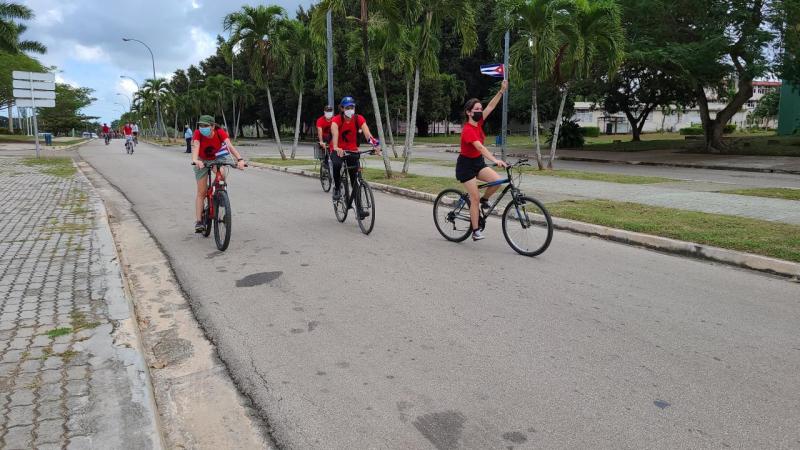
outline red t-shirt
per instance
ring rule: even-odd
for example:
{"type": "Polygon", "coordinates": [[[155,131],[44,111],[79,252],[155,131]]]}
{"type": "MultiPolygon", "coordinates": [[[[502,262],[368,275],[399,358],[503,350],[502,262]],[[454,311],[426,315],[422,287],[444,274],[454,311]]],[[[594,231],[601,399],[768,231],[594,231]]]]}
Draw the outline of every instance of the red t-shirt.
{"type": "Polygon", "coordinates": [[[465,157],[470,158],[476,158],[482,155],[480,151],[474,146],[473,142],[478,141],[482,144],[484,144],[485,134],[482,128],[485,119],[481,119],[476,126],[472,125],[468,122],[463,125],[461,137],[461,145],[460,154],[465,157]]]}
{"type": "Polygon", "coordinates": [[[358,151],[358,131],[366,122],[365,118],[360,115],[356,115],[354,120],[345,120],[343,125],[342,114],[334,116],[331,123],[336,123],[338,127],[339,133],[338,144],[343,150],[353,152],[358,151]]]}
{"type": "Polygon", "coordinates": [[[126,125],[123,129],[123,131],[124,135],[129,136],[127,135],[132,135],[132,129],[131,127],[126,125]]]}
{"type": "Polygon", "coordinates": [[[102,131],[105,135],[105,133],[109,133],[110,130],[108,126],[104,126],[102,127],[102,131]]]}
{"type": "Polygon", "coordinates": [[[329,120],[324,116],[319,117],[316,123],[317,127],[322,129],[322,141],[328,143],[331,139],[331,124],[333,119],[329,120]]]}
{"type": "Polygon", "coordinates": [[[226,132],[221,128],[215,128],[209,138],[202,135],[199,129],[194,130],[193,141],[199,141],[199,158],[205,161],[211,161],[217,158],[228,154],[228,150],[225,144],[225,140],[229,138],[226,132]]]}

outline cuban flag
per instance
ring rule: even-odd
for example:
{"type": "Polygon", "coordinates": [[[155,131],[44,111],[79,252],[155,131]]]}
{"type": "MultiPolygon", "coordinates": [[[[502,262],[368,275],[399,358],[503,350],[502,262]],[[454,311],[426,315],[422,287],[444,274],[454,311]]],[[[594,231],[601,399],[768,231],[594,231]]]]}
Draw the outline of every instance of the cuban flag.
{"type": "Polygon", "coordinates": [[[481,70],[481,74],[491,76],[497,78],[504,78],[504,72],[505,72],[503,64],[490,64],[488,65],[481,65],[480,70],[481,70]]]}

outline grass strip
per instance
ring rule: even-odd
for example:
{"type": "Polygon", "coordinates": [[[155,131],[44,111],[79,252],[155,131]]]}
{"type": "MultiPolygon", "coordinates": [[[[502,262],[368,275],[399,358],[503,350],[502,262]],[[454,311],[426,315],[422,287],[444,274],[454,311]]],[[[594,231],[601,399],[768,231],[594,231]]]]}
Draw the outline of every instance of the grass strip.
{"type": "Polygon", "coordinates": [[[786,188],[756,188],[752,189],[745,189],[729,191],[723,191],[723,193],[750,196],[769,198],[773,198],[791,200],[800,200],[800,189],[786,188]]]}
{"type": "Polygon", "coordinates": [[[279,158],[267,158],[262,157],[258,158],[253,158],[252,161],[258,163],[271,165],[285,167],[314,165],[318,163],[318,160],[306,159],[286,159],[286,160],[279,158]]]}
{"type": "Polygon", "coordinates": [[[800,226],[732,216],[696,212],[631,203],[602,200],[569,200],[546,205],[554,216],[626,230],[704,244],[796,262],[800,262],[800,226]]]}
{"type": "Polygon", "coordinates": [[[76,170],[70,158],[62,157],[43,157],[39,158],[26,158],[22,160],[22,164],[29,167],[36,167],[43,173],[54,176],[64,178],[70,178],[75,174],[76,170]]]}

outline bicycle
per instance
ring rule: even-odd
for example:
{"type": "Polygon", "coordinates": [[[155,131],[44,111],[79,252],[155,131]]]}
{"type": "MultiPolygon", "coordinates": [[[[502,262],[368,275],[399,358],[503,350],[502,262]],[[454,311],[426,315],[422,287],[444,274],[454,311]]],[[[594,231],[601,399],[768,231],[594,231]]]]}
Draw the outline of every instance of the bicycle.
{"type": "MultiPolygon", "coordinates": [[[[549,213],[541,202],[522,193],[512,177],[512,169],[530,165],[525,158],[506,168],[507,178],[479,185],[479,189],[504,184],[508,184],[488,209],[479,211],[479,226],[482,231],[485,227],[487,219],[509,191],[511,194],[511,200],[502,213],[502,227],[504,236],[509,245],[519,254],[527,256],[536,256],[544,252],[551,243],[553,231],[552,220],[549,213]]],[[[436,198],[433,209],[434,221],[437,229],[444,238],[453,242],[461,242],[468,238],[472,230],[469,207],[470,201],[468,194],[456,189],[445,189],[436,198]]]]}
{"type": "Polygon", "coordinates": [[[218,250],[224,251],[228,248],[231,236],[232,218],[230,203],[226,188],[227,184],[225,179],[227,166],[236,167],[236,165],[225,162],[208,161],[203,164],[209,168],[207,176],[207,191],[204,200],[201,221],[204,225],[203,237],[209,237],[213,225],[215,243],[218,250]],[[212,182],[212,171],[216,174],[212,182]]]}
{"type": "MultiPolygon", "coordinates": [[[[333,205],[336,217],[340,223],[344,223],[347,217],[349,211],[352,207],[353,200],[355,200],[358,212],[366,212],[370,213],[365,217],[357,212],[356,216],[361,232],[368,236],[374,228],[375,218],[375,208],[374,197],[370,186],[362,177],[363,164],[360,160],[358,166],[349,166],[345,161],[342,165],[341,172],[341,178],[343,194],[338,200],[333,200],[333,205]],[[358,168],[355,179],[356,183],[353,190],[354,196],[350,196],[349,176],[348,169],[358,168]]],[[[374,149],[355,152],[349,152],[359,154],[372,153],[376,152],[374,149]]]]}
{"type": "Polygon", "coordinates": [[[104,133],[104,141],[106,146],[109,145],[111,138],[109,133],[104,133]]]}
{"type": "Polygon", "coordinates": [[[126,137],[125,148],[126,148],[126,152],[128,155],[132,155],[134,151],[134,145],[132,141],[132,139],[126,137]]]}
{"type": "Polygon", "coordinates": [[[320,161],[320,172],[319,176],[321,185],[324,192],[329,192],[332,185],[332,177],[329,165],[330,157],[326,146],[321,146],[317,143],[314,148],[315,152],[315,158],[320,161]]]}

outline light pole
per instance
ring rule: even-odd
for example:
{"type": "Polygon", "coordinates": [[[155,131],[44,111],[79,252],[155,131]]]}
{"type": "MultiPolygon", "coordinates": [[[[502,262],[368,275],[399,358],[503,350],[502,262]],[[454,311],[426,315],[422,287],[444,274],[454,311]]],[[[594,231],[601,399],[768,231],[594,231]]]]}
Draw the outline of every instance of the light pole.
{"type": "Polygon", "coordinates": [[[127,95],[120,93],[116,93],[117,96],[122,96],[127,99],[129,104],[129,108],[128,111],[130,112],[132,109],[132,103],[130,97],[127,96],[127,95]]]}
{"type": "MultiPolygon", "coordinates": [[[[159,98],[159,93],[155,92],[155,97],[157,113],[157,128],[160,135],[163,130],[163,121],[160,109],[159,98]]],[[[127,42],[132,41],[137,42],[145,46],[148,50],[150,52],[153,72],[153,81],[155,84],[156,76],[154,58],[153,53],[149,46],[143,42],[139,40],[131,38],[122,38],[123,41],[127,42]]],[[[165,135],[161,137],[166,137],[165,135]]]]}
{"type": "Polygon", "coordinates": [[[123,79],[129,79],[135,83],[137,87],[137,91],[141,89],[140,86],[136,80],[130,76],[120,75],[120,78],[123,79]]]}

